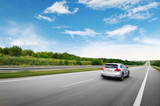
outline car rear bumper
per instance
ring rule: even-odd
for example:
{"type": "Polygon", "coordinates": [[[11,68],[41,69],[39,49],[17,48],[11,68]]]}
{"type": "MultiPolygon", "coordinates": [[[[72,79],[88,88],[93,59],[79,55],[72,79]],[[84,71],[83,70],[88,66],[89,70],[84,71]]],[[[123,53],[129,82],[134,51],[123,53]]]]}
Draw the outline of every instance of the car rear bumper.
{"type": "Polygon", "coordinates": [[[101,75],[104,76],[109,77],[120,78],[121,77],[121,73],[119,72],[103,72],[102,70],[101,75]]]}

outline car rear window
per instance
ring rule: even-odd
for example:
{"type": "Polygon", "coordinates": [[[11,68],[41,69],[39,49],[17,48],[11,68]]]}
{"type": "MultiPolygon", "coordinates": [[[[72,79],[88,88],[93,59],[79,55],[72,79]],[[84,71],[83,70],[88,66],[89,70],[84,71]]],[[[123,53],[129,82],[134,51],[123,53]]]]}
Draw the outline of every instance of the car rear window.
{"type": "Polygon", "coordinates": [[[118,68],[118,65],[116,64],[105,64],[105,68],[118,68]]]}

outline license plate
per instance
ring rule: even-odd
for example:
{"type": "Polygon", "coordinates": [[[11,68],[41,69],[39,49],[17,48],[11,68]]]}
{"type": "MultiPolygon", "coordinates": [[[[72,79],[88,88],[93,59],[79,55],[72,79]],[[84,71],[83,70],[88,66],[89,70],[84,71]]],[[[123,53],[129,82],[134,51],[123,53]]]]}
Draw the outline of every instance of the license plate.
{"type": "Polygon", "coordinates": [[[105,70],[108,72],[112,72],[112,70],[108,69],[105,70]]]}

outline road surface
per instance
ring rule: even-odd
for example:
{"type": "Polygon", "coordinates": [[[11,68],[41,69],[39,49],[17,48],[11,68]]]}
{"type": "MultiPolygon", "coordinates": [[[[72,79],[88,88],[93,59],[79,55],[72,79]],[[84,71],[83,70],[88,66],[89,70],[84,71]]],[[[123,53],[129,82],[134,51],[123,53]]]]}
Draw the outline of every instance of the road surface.
{"type": "Polygon", "coordinates": [[[78,65],[80,66],[76,65],[78,66],[29,66],[31,67],[27,66],[0,66],[0,72],[6,72],[21,71],[27,71],[25,70],[30,71],[35,71],[46,70],[44,71],[50,70],[65,69],[76,69],[91,68],[98,68],[101,66],[93,65],[78,65]]]}
{"type": "Polygon", "coordinates": [[[0,80],[0,106],[134,106],[138,105],[145,106],[160,106],[160,72],[154,69],[150,66],[142,66],[138,67],[134,67],[130,68],[131,74],[130,78],[126,78],[123,82],[115,79],[102,79],[100,76],[100,70],[96,71],[82,72],[72,73],[53,75],[33,77],[23,78],[6,79],[0,80]]]}

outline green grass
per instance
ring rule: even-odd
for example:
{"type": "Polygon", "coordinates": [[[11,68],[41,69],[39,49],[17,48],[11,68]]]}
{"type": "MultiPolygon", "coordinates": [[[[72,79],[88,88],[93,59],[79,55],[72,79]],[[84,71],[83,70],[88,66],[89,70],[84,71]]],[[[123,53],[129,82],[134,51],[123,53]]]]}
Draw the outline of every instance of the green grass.
{"type": "Polygon", "coordinates": [[[12,78],[25,77],[34,76],[47,75],[56,74],[67,73],[78,72],[91,71],[95,70],[99,70],[101,68],[87,68],[85,69],[67,69],[59,70],[45,71],[28,71],[14,72],[1,72],[0,75],[0,79],[8,78],[12,78]]]}

